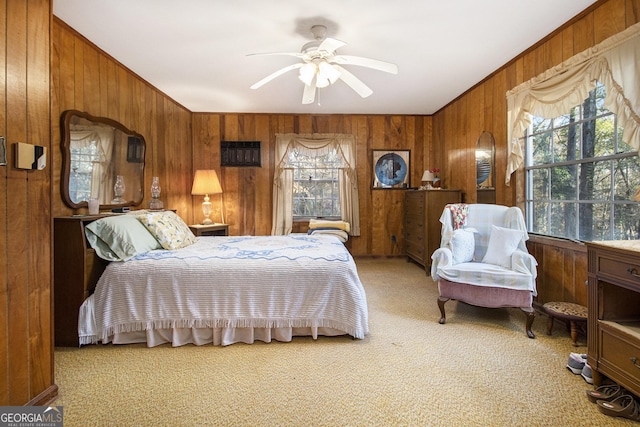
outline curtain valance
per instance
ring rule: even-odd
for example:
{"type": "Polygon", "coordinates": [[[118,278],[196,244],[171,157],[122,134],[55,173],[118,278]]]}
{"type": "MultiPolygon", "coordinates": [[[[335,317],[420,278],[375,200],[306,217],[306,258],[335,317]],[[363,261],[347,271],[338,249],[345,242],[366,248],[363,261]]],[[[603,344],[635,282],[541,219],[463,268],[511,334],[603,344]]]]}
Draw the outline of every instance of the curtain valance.
{"type": "Polygon", "coordinates": [[[640,149],[640,22],[585,51],[574,56],[561,64],[522,84],[507,92],[507,117],[508,157],[505,183],[509,184],[512,173],[524,164],[524,133],[531,123],[533,115],[548,118],[553,118],[565,114],[573,107],[582,103],[599,82],[606,87],[605,107],[617,115],[619,124],[624,127],[623,140],[636,149],[640,149]]]}

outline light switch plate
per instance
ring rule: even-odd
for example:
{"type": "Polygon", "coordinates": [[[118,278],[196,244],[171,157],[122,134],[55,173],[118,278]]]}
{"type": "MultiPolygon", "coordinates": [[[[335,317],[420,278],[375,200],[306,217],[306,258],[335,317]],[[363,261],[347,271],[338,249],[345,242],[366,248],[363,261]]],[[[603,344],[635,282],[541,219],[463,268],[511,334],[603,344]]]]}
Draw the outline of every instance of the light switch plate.
{"type": "Polygon", "coordinates": [[[21,143],[15,143],[15,167],[20,169],[39,170],[43,170],[46,166],[47,147],[37,146],[31,144],[21,143]]]}

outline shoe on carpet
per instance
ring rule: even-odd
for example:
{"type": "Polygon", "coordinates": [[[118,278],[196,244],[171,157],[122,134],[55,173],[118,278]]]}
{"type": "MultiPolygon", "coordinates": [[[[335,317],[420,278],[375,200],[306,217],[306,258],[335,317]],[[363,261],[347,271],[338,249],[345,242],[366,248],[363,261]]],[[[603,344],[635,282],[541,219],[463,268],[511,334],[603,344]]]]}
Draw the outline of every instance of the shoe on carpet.
{"type": "Polygon", "coordinates": [[[582,370],[581,375],[586,382],[590,384],[593,384],[592,370],[590,366],[586,363],[585,364],[582,370]]]}
{"type": "Polygon", "coordinates": [[[604,414],[614,417],[622,417],[636,421],[640,421],[640,406],[633,396],[627,394],[623,394],[610,402],[602,400],[597,400],[598,409],[604,414]]]}
{"type": "Polygon", "coordinates": [[[583,369],[586,364],[586,360],[587,354],[581,354],[575,353],[571,352],[566,367],[574,374],[578,375],[582,374],[583,369]]]}
{"type": "Polygon", "coordinates": [[[626,394],[626,390],[617,384],[608,384],[597,387],[593,390],[587,390],[586,393],[591,403],[595,403],[599,400],[606,401],[611,401],[623,394],[626,394]]]}

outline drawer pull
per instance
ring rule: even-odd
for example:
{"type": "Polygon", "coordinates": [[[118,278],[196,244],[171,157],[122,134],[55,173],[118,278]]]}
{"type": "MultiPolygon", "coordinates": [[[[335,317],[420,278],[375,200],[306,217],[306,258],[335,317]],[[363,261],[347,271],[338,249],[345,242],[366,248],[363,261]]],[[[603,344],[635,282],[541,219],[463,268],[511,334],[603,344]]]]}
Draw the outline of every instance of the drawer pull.
{"type": "Polygon", "coordinates": [[[638,363],[638,359],[635,357],[631,357],[630,359],[632,363],[633,363],[635,367],[640,369],[640,363],[638,363]]]}
{"type": "Polygon", "coordinates": [[[634,268],[630,268],[626,270],[628,271],[628,273],[632,276],[640,279],[640,274],[638,274],[638,271],[634,268]]]}

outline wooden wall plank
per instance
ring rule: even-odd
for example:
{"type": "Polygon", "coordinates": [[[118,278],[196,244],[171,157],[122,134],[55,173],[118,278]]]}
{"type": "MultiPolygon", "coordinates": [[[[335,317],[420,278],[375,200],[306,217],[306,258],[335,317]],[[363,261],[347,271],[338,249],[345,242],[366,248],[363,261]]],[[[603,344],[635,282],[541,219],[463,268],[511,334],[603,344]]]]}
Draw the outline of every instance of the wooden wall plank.
{"type": "Polygon", "coordinates": [[[627,0],[626,2],[625,17],[626,27],[633,25],[638,22],[640,22],[640,0],[627,0]]]}
{"type": "MultiPolygon", "coordinates": [[[[17,230],[8,248],[7,258],[8,264],[8,302],[9,334],[8,338],[10,374],[8,379],[9,389],[9,405],[20,404],[29,400],[28,331],[28,271],[29,261],[28,256],[27,191],[27,172],[9,167],[8,172],[8,185],[10,189],[7,210],[7,230],[17,230]]],[[[27,36],[27,3],[10,1],[7,8],[8,19],[7,39],[7,87],[6,104],[12,106],[7,112],[7,144],[9,149],[15,142],[27,142],[27,100],[26,96],[27,72],[26,56],[27,36]]]]}
{"type": "MultiPolygon", "coordinates": [[[[29,400],[47,389],[53,382],[52,302],[51,281],[51,253],[53,245],[50,220],[51,216],[51,202],[50,163],[42,170],[33,171],[27,174],[27,197],[28,287],[28,345],[29,400]]],[[[52,152],[50,131],[49,92],[49,43],[42,43],[42,40],[48,40],[50,16],[49,2],[37,0],[28,3],[26,80],[27,120],[28,143],[46,147],[48,153],[52,152]]]]}
{"type": "MultiPolygon", "coordinates": [[[[0,168],[0,229],[2,230],[0,242],[0,307],[7,307],[8,299],[8,250],[10,233],[6,227],[8,212],[6,208],[8,204],[9,190],[7,183],[8,179],[8,167],[4,166],[0,168]]],[[[9,325],[8,311],[0,308],[0,378],[8,378],[10,374],[8,329],[9,325]]],[[[0,48],[0,100],[6,100],[7,86],[6,88],[7,79],[6,70],[7,60],[6,43],[1,43],[0,48]]],[[[6,0],[0,0],[0,34],[6,35],[7,31],[7,7],[6,0]]],[[[6,101],[0,106],[0,135],[7,136],[7,120],[6,101]]],[[[9,401],[9,381],[0,381],[0,405],[7,405],[9,401]]]]}
{"type": "Polygon", "coordinates": [[[550,68],[562,62],[563,60],[563,34],[564,33],[560,32],[553,37],[544,44],[544,52],[543,69],[545,70],[550,68]]]}
{"type": "Polygon", "coordinates": [[[574,49],[574,45],[573,32],[574,28],[573,26],[566,28],[562,31],[562,61],[567,60],[575,54],[574,49]]]}
{"type": "Polygon", "coordinates": [[[584,51],[595,44],[593,17],[593,13],[589,13],[570,27],[574,29],[573,33],[574,37],[574,54],[584,51]]]}
{"type": "Polygon", "coordinates": [[[596,9],[594,11],[594,27],[595,43],[599,43],[609,37],[623,31],[626,27],[626,18],[625,20],[626,7],[625,0],[609,0],[596,9]]]}

